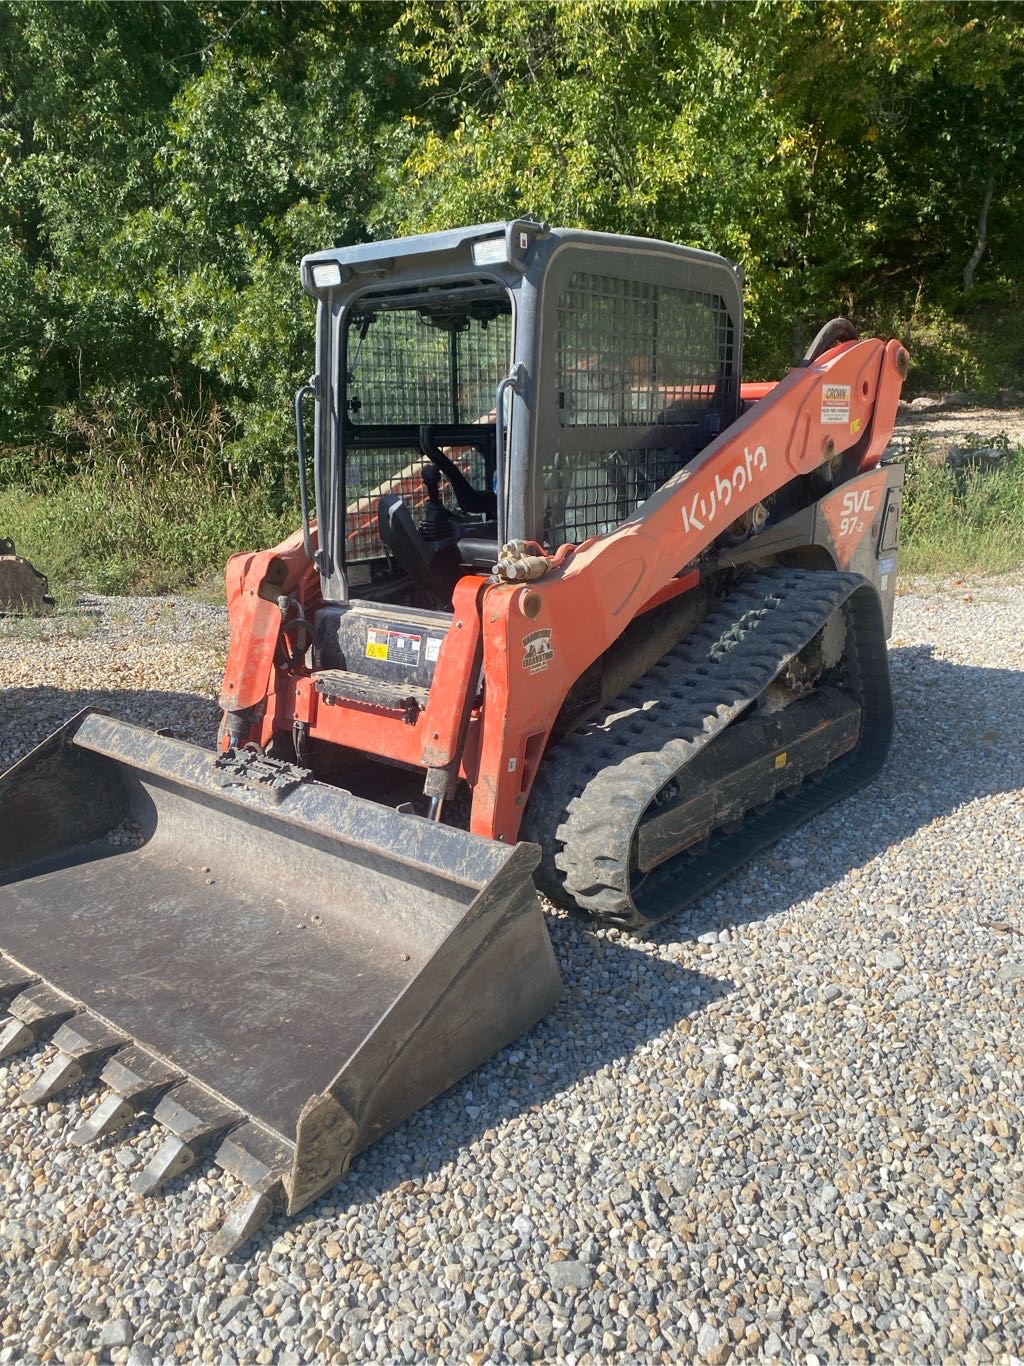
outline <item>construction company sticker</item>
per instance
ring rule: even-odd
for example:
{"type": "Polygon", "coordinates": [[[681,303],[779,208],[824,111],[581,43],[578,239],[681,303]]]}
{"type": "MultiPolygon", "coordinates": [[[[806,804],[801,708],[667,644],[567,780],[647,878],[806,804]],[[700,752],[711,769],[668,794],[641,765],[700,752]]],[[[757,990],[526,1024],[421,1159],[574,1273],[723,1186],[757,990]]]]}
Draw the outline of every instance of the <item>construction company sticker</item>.
{"type": "Polygon", "coordinates": [[[533,674],[547,669],[555,657],[551,642],[551,629],[539,629],[524,636],[522,641],[524,653],[522,664],[524,669],[533,674]]]}
{"type": "Polygon", "coordinates": [[[825,383],[822,388],[821,417],[822,424],[847,425],[850,421],[851,386],[831,383],[825,383]]]}
{"type": "Polygon", "coordinates": [[[419,662],[422,639],[420,635],[393,630],[389,628],[370,627],[367,632],[366,657],[415,668],[419,662]]]}

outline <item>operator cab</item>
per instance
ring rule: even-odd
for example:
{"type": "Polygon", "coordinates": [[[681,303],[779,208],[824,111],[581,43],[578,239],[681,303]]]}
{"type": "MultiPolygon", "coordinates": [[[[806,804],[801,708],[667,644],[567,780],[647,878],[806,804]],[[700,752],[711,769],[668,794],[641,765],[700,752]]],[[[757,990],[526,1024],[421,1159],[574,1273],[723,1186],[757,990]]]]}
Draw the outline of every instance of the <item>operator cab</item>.
{"type": "Polygon", "coordinates": [[[372,588],[373,596],[433,608],[448,608],[456,581],[468,571],[489,573],[497,555],[497,528],[495,391],[510,365],[513,306],[502,286],[470,281],[441,288],[371,294],[348,311],[343,333],[344,453],[341,496],[345,509],[345,557],[352,589],[372,588]]]}
{"type": "Polygon", "coordinates": [[[449,610],[457,581],[468,572],[489,574],[505,539],[533,540],[550,552],[611,532],[738,417],[742,335],[741,275],[737,268],[720,256],[662,242],[561,229],[522,219],[318,253],[302,263],[306,289],[318,299],[318,365],[317,398],[316,509],[320,533],[316,557],[325,604],[363,599],[416,609],[449,610]]]}

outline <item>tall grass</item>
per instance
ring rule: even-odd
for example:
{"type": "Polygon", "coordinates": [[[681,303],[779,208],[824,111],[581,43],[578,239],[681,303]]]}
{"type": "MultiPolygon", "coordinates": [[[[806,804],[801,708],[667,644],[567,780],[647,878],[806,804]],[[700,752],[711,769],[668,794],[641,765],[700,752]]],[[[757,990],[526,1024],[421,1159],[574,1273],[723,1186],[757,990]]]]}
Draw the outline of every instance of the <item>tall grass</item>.
{"type": "MultiPolygon", "coordinates": [[[[71,602],[78,591],[161,593],[196,589],[215,597],[221,590],[224,563],[232,552],[270,547],[299,525],[292,450],[285,448],[275,468],[239,469],[231,458],[232,434],[214,405],[203,414],[170,408],[153,416],[98,407],[88,421],[75,413],[64,429],[64,445],[43,455],[24,450],[0,452],[0,536],[13,536],[19,550],[48,575],[58,601],[71,602]]],[[[907,475],[900,570],[907,573],[1002,572],[1024,567],[1024,450],[1017,448],[997,470],[951,470],[926,440],[914,438],[906,454],[907,475]]]]}
{"type": "Polygon", "coordinates": [[[994,442],[1009,453],[997,468],[950,468],[927,440],[915,439],[906,453],[906,488],[902,522],[901,571],[908,573],[942,573],[976,571],[996,573],[1024,568],[1024,447],[1010,448],[1005,436],[994,442]]]}
{"type": "Polygon", "coordinates": [[[169,408],[152,416],[111,406],[99,406],[86,418],[74,412],[60,431],[65,443],[42,456],[28,450],[5,451],[0,459],[0,535],[13,537],[19,550],[47,574],[60,599],[82,589],[108,593],[133,592],[160,593],[198,587],[215,592],[226,560],[233,552],[273,545],[297,525],[290,451],[283,451],[279,468],[240,470],[231,459],[231,432],[215,405],[202,412],[169,408]]]}

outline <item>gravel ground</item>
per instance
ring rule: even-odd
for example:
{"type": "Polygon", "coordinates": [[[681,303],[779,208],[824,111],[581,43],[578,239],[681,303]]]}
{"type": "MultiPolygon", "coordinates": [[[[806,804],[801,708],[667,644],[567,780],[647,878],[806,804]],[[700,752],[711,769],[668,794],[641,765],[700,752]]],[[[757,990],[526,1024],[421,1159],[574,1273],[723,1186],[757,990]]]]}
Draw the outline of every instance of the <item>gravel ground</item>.
{"type": "Polygon", "coordinates": [[[1009,405],[994,407],[982,404],[967,404],[955,407],[915,410],[909,406],[900,408],[892,448],[897,451],[915,436],[925,438],[944,453],[950,446],[962,444],[968,439],[984,445],[1001,436],[1006,436],[1012,445],[1024,445],[1024,408],[1009,405]]]}
{"type": "MultiPolygon", "coordinates": [[[[129,1180],[158,1140],[141,1120],[125,1142],[82,1153],[66,1141],[96,1097],[87,1087],[35,1113],[11,1104],[48,1055],[45,1048],[1,1067],[0,1360],[288,1362],[319,1360],[727,1360],[989,1362],[1024,1355],[1024,1167],[1020,1156],[1024,974],[1024,578],[913,583],[899,597],[892,655],[899,714],[898,742],[881,782],[810,824],[650,941],[590,932],[554,913],[549,922],[567,986],[561,1006],[541,1025],[357,1160],[347,1182],[291,1223],[275,1220],[237,1260],[210,1258],[205,1243],[235,1188],[211,1165],[150,1203],[131,1195],[129,1180]]],[[[0,757],[7,764],[81,705],[92,704],[210,742],[224,633],[220,610],[183,603],[93,598],[83,621],[2,627],[0,757]]]]}

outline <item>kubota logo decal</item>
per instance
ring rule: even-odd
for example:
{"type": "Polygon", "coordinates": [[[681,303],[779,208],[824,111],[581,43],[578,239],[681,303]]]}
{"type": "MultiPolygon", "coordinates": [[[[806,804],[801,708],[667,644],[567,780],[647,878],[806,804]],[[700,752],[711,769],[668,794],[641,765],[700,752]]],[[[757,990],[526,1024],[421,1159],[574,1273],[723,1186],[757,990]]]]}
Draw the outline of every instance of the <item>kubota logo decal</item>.
{"type": "Polygon", "coordinates": [[[551,643],[551,631],[548,627],[534,631],[524,636],[522,642],[524,653],[522,665],[528,672],[535,673],[546,669],[555,658],[551,643]]]}
{"type": "Polygon", "coordinates": [[[752,480],[755,472],[763,472],[767,467],[767,453],[764,445],[758,445],[753,452],[745,446],[743,461],[739,462],[728,477],[716,474],[713,486],[704,492],[693,495],[688,506],[684,504],[682,511],[684,534],[692,530],[703,531],[712,525],[720,513],[728,509],[734,494],[742,494],[752,480]]]}

